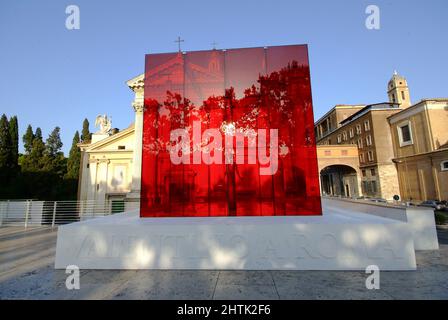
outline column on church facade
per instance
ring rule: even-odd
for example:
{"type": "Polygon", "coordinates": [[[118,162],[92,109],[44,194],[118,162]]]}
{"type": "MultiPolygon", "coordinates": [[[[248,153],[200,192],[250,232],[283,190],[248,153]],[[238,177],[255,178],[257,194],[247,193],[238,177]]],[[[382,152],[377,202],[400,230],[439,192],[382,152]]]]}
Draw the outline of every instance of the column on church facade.
{"type": "Polygon", "coordinates": [[[99,161],[95,160],[93,161],[89,160],[90,168],[89,172],[89,176],[87,190],[87,199],[88,201],[92,201],[96,200],[96,182],[98,162],[99,161]]]}
{"type": "Polygon", "coordinates": [[[85,150],[85,148],[81,148],[81,154],[80,169],[78,187],[78,200],[83,201],[87,200],[88,196],[89,182],[90,177],[89,176],[89,155],[85,150]]]}
{"type": "Polygon", "coordinates": [[[141,177],[141,172],[142,144],[143,120],[143,111],[144,107],[143,100],[143,93],[140,94],[136,93],[136,97],[132,105],[134,109],[135,113],[135,117],[134,130],[135,139],[133,157],[133,163],[131,192],[127,196],[128,201],[137,201],[140,199],[141,177]]]}

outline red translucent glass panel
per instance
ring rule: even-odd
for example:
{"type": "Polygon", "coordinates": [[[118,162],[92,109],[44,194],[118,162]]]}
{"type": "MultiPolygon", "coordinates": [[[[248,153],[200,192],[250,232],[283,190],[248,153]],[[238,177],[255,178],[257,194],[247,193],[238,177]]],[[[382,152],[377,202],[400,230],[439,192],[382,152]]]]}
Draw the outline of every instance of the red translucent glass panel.
{"type": "Polygon", "coordinates": [[[184,53],[153,54],[146,55],[145,78],[145,104],[143,134],[141,202],[141,217],[213,216],[321,215],[316,149],[313,125],[313,113],[307,47],[302,45],[276,47],[201,51],[184,53]]]}

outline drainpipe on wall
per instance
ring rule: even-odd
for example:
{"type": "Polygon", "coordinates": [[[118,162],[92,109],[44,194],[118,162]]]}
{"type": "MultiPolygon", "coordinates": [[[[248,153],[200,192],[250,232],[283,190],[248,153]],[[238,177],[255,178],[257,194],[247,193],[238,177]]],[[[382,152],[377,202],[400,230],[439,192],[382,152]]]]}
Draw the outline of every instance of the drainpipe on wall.
{"type": "Polygon", "coordinates": [[[437,170],[434,166],[433,157],[431,156],[429,156],[431,165],[431,170],[433,177],[433,179],[435,186],[437,197],[439,199],[435,199],[441,201],[441,194],[439,182],[437,174],[437,170]]]}

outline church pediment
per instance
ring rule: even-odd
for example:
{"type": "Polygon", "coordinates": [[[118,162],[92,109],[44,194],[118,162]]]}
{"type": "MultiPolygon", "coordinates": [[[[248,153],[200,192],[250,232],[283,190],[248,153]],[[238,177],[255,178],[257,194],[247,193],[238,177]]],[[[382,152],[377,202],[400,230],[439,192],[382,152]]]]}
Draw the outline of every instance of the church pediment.
{"type": "Polygon", "coordinates": [[[123,151],[133,151],[134,147],[134,124],[128,128],[120,132],[110,136],[93,144],[87,146],[83,145],[80,147],[84,147],[86,152],[90,152],[123,151]]]}
{"type": "Polygon", "coordinates": [[[144,86],[144,74],[141,74],[127,81],[126,83],[130,89],[131,89],[134,91],[138,88],[143,88],[144,86]]]}

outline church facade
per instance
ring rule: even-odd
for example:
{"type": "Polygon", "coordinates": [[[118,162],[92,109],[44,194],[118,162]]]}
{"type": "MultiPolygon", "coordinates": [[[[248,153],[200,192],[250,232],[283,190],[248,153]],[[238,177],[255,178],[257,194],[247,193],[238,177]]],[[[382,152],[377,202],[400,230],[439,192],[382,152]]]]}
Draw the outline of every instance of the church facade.
{"type": "Polygon", "coordinates": [[[123,202],[128,209],[137,208],[140,197],[141,155],[143,119],[143,100],[144,76],[143,74],[127,81],[128,87],[134,92],[135,96],[132,102],[132,106],[135,116],[135,121],[127,128],[117,133],[109,135],[95,134],[92,135],[92,142],[79,144],[81,152],[80,177],[78,188],[78,200],[84,201],[101,202],[111,201],[123,202]]]}

